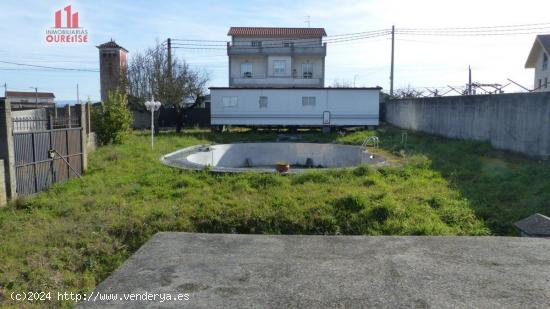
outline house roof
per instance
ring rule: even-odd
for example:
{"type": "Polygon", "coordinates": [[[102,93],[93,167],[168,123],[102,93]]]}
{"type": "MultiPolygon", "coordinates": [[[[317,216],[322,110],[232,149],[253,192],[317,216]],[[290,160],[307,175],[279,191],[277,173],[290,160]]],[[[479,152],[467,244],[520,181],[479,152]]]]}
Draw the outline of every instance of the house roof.
{"type": "Polygon", "coordinates": [[[535,236],[550,237],[550,218],[539,213],[530,216],[515,223],[514,222],[514,226],[523,232],[531,236],[535,236]]]}
{"type": "Polygon", "coordinates": [[[250,36],[273,37],[322,37],[327,36],[324,28],[291,28],[269,27],[231,27],[228,33],[229,36],[250,36]]]}
{"type": "Polygon", "coordinates": [[[6,97],[28,97],[51,98],[55,98],[54,94],[50,92],[31,92],[13,91],[6,91],[6,97]]]}
{"type": "Polygon", "coordinates": [[[547,35],[537,35],[532,47],[525,65],[525,68],[535,68],[536,66],[537,57],[539,53],[540,50],[544,51],[548,55],[550,55],[550,34],[545,34],[547,35]]]}
{"type": "Polygon", "coordinates": [[[97,46],[96,47],[100,49],[107,48],[117,48],[122,49],[127,52],[129,51],[127,50],[118,44],[113,40],[111,38],[111,40],[105,43],[101,44],[97,46]]]}

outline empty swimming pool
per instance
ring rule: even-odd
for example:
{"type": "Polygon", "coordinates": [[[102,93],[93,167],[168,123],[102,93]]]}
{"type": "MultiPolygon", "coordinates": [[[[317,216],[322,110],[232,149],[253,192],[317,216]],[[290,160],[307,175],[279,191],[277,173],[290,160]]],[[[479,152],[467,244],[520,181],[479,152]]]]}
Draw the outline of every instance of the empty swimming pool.
{"type": "Polygon", "coordinates": [[[199,145],[188,147],[168,154],[161,157],[161,162],[167,165],[179,168],[195,170],[208,169],[215,172],[244,172],[248,171],[267,172],[275,172],[277,163],[285,162],[290,165],[289,172],[298,172],[310,169],[333,168],[343,168],[356,166],[362,164],[368,164],[379,165],[384,163],[383,158],[372,154],[357,146],[337,144],[303,143],[233,143],[234,144],[199,145]]]}

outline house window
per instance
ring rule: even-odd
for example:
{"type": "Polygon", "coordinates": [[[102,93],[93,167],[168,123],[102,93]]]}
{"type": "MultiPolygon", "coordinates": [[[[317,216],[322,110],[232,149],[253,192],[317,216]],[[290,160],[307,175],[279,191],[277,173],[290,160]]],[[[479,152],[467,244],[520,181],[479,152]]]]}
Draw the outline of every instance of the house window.
{"type": "Polygon", "coordinates": [[[302,98],[302,106],[315,106],[316,104],[316,97],[309,96],[305,96],[303,97],[302,98]]]}
{"type": "Polygon", "coordinates": [[[238,98],[235,96],[223,96],[222,99],[223,107],[226,108],[236,108],[238,104],[238,98]]]}
{"type": "Polygon", "coordinates": [[[538,81],[538,85],[537,89],[540,89],[542,86],[542,79],[539,79],[538,81]]]}
{"type": "Polygon", "coordinates": [[[544,88],[548,88],[548,79],[549,78],[545,77],[545,81],[544,88]]]}
{"type": "Polygon", "coordinates": [[[267,108],[268,102],[268,97],[266,96],[260,96],[259,99],[259,108],[267,108]]]}
{"type": "Polygon", "coordinates": [[[275,60],[273,63],[274,74],[284,74],[286,71],[286,61],[282,60],[275,60]]]}
{"type": "Polygon", "coordinates": [[[251,45],[254,47],[262,47],[262,41],[251,41],[251,45]]]}
{"type": "Polygon", "coordinates": [[[283,47],[294,47],[294,42],[290,41],[283,41],[283,47]]]}
{"type": "Polygon", "coordinates": [[[545,53],[543,53],[543,57],[542,70],[547,70],[548,66],[548,55],[545,53]]]}
{"type": "Polygon", "coordinates": [[[304,63],[303,65],[302,63],[302,67],[303,77],[305,79],[311,79],[313,75],[313,65],[310,63],[304,63]]]}
{"type": "Polygon", "coordinates": [[[245,63],[241,63],[241,77],[246,78],[251,78],[253,74],[252,71],[252,63],[247,62],[245,63]]]}

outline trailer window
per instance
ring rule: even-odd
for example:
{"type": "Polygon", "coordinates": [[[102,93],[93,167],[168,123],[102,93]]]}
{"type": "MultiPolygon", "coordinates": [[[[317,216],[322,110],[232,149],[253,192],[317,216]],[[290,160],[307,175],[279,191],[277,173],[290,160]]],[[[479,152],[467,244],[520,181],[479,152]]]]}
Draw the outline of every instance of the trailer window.
{"type": "Polygon", "coordinates": [[[302,106],[315,106],[316,104],[316,97],[310,96],[305,96],[303,97],[302,98],[302,106]]]}
{"type": "Polygon", "coordinates": [[[224,107],[229,108],[233,108],[237,107],[238,104],[238,100],[236,96],[225,96],[227,97],[222,97],[223,108],[224,107]]]}
{"type": "Polygon", "coordinates": [[[260,96],[259,99],[259,108],[267,108],[268,102],[268,97],[266,96],[260,96]]]}

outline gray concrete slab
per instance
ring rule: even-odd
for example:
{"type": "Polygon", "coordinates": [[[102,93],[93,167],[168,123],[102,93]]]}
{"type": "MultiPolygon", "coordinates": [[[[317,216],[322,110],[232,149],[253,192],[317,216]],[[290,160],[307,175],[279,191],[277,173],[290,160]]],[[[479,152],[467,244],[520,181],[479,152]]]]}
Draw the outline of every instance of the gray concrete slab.
{"type": "Polygon", "coordinates": [[[144,245],[114,273],[97,287],[95,293],[189,293],[189,300],[168,302],[138,301],[85,302],[80,304],[80,308],[327,308],[359,308],[372,307],[395,308],[550,308],[550,240],[532,238],[492,237],[421,237],[317,236],[285,236],[173,233],[159,233],[144,245]]]}

